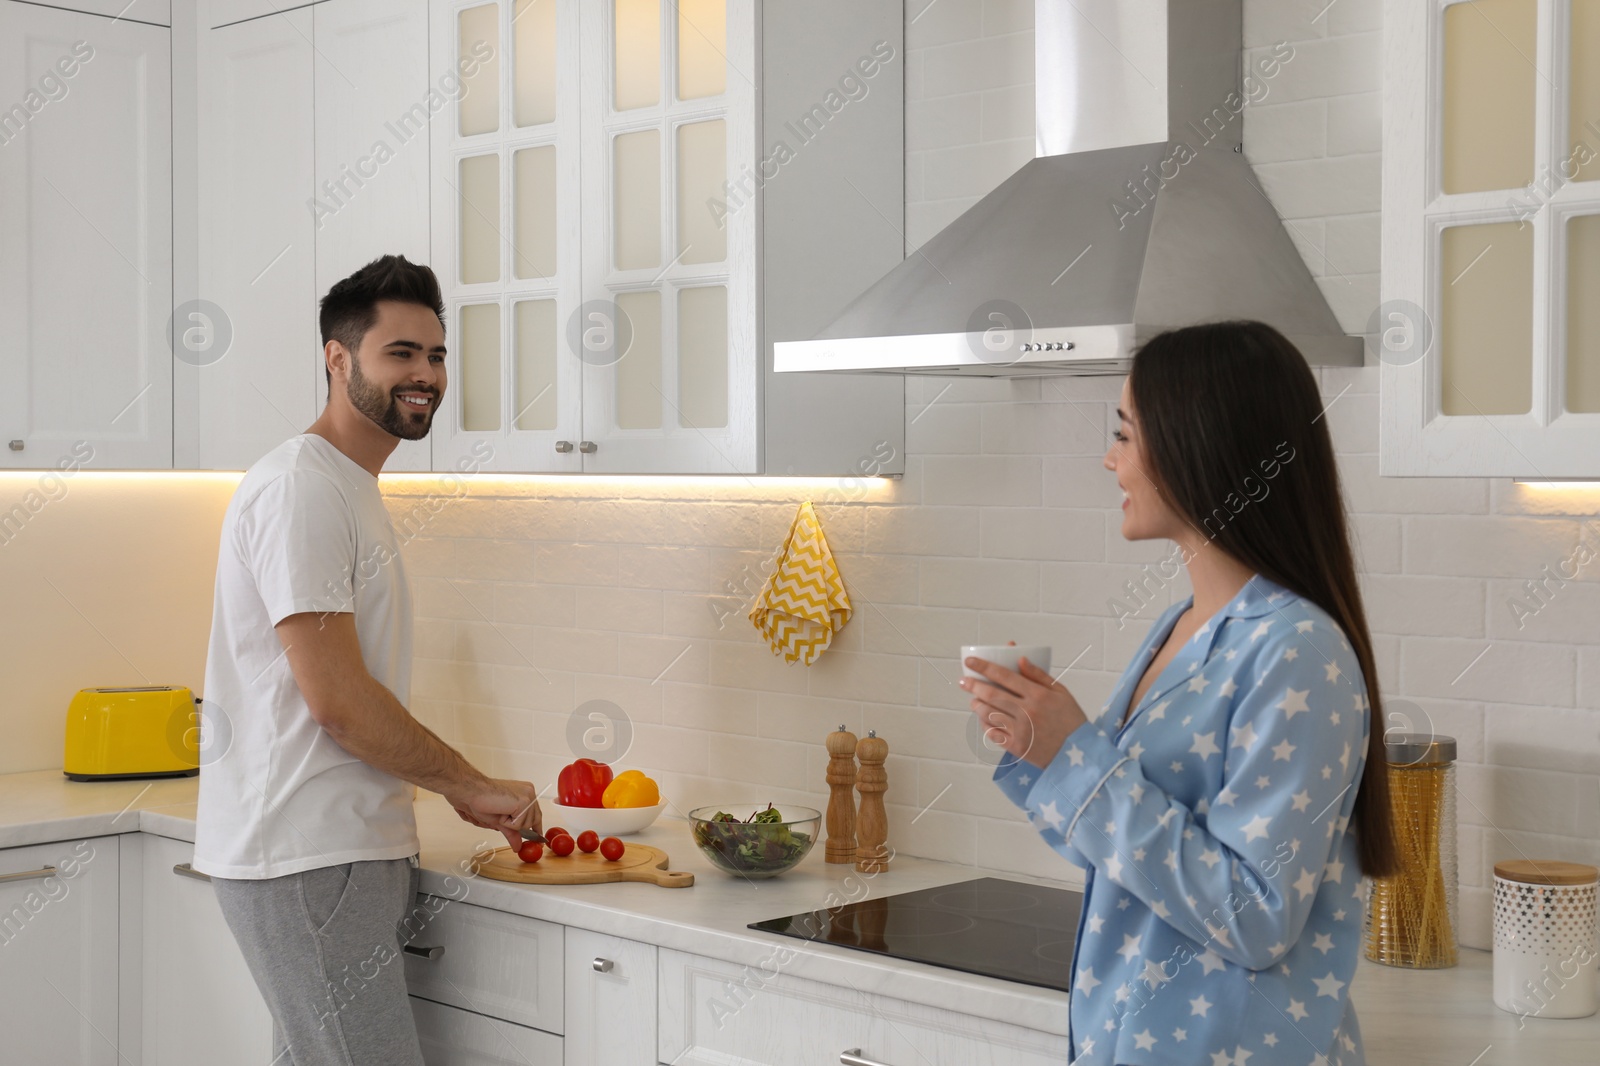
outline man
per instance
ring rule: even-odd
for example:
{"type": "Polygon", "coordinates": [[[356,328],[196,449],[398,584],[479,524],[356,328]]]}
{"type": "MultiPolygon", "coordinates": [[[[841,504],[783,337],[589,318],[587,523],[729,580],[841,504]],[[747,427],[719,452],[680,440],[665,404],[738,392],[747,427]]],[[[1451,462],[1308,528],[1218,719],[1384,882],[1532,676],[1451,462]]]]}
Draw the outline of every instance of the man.
{"type": "Polygon", "coordinates": [[[446,386],[443,302],[432,270],[386,255],[333,286],[321,303],[320,323],[329,393],[327,408],[309,429],[268,453],[244,475],[224,517],[204,693],[203,750],[194,867],[212,876],[217,898],[274,1019],[275,1064],[302,1066],[423,1063],[406,993],[397,925],[417,893],[419,845],[408,783],[443,794],[463,819],[521,843],[520,829],[542,827],[536,787],[530,782],[488,779],[407,712],[412,650],[412,604],[395,533],[378,488],[378,473],[400,440],[425,438],[446,386]]]}

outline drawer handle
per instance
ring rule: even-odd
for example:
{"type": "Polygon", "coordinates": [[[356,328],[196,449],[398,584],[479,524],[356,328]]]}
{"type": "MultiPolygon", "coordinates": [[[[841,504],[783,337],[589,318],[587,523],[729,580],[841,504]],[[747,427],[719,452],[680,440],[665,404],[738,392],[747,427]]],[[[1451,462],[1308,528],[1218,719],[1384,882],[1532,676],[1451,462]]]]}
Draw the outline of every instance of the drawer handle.
{"type": "Polygon", "coordinates": [[[597,957],[593,961],[593,968],[596,972],[607,973],[613,969],[614,964],[612,960],[597,957]]]}
{"type": "Polygon", "coordinates": [[[0,883],[13,882],[36,879],[40,879],[48,877],[56,872],[56,866],[45,866],[39,870],[22,872],[0,875],[0,883]]]}
{"type": "Polygon", "coordinates": [[[840,1059],[841,1066],[888,1066],[888,1064],[875,1060],[862,1057],[860,1047],[841,1052],[840,1059]]]}
{"type": "Polygon", "coordinates": [[[426,946],[407,944],[402,948],[405,953],[431,960],[436,960],[444,954],[446,948],[442,945],[426,946]]]}
{"type": "Polygon", "coordinates": [[[191,864],[187,863],[183,863],[173,866],[173,874],[208,883],[213,880],[210,876],[193,869],[191,864]]]}

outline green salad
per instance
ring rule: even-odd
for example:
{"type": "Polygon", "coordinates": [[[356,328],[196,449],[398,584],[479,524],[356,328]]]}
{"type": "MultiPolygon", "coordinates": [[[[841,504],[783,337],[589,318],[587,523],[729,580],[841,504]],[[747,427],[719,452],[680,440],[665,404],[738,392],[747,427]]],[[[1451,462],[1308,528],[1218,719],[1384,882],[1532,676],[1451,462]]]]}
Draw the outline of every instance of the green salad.
{"type": "Polygon", "coordinates": [[[792,865],[810,848],[811,836],[784,825],[781,812],[770,804],[743,820],[720,810],[712,819],[696,821],[694,831],[697,843],[728,869],[737,872],[763,872],[792,865]]]}

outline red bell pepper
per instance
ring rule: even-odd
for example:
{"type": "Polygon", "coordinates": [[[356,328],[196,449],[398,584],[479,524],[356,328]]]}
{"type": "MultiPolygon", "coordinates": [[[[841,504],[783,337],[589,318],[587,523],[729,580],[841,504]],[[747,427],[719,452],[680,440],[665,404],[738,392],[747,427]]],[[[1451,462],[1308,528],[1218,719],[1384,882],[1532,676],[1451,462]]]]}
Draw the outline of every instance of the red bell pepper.
{"type": "Polygon", "coordinates": [[[589,807],[598,808],[603,806],[602,798],[606,788],[613,780],[613,772],[608,764],[587,758],[581,758],[560,771],[558,778],[558,802],[564,806],[589,807]]]}

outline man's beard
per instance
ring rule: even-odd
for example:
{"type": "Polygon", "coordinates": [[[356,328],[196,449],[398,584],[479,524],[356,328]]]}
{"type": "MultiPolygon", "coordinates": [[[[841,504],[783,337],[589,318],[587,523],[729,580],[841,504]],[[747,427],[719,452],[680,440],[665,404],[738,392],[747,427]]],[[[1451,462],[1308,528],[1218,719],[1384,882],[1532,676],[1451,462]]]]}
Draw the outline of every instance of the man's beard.
{"type": "Polygon", "coordinates": [[[358,359],[352,356],[347,395],[353,407],[391,435],[406,440],[418,440],[426,437],[431,427],[433,405],[421,413],[424,417],[413,417],[410,409],[396,396],[383,393],[362,375],[358,359]]]}

